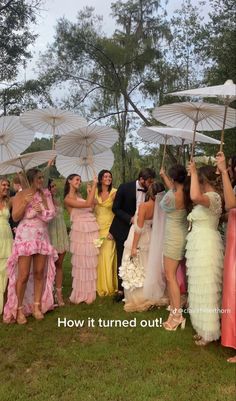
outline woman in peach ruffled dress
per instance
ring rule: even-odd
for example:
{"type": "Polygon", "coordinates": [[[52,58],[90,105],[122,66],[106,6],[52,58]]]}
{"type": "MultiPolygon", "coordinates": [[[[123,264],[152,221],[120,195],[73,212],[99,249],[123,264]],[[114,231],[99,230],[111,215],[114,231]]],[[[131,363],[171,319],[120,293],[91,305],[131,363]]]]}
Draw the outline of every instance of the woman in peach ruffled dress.
{"type": "MultiPolygon", "coordinates": [[[[226,249],[224,263],[223,293],[222,309],[226,311],[222,315],[222,326],[221,341],[222,345],[236,349],[236,272],[236,197],[232,187],[226,166],[224,154],[220,151],[217,155],[217,164],[218,168],[221,172],[224,192],[225,206],[228,211],[229,209],[229,215],[227,228],[226,249]]],[[[228,359],[228,362],[236,363],[236,355],[228,359]]]]}
{"type": "Polygon", "coordinates": [[[98,237],[98,225],[92,210],[92,206],[94,205],[94,200],[97,183],[97,178],[94,178],[93,184],[86,200],[82,199],[79,195],[78,191],[81,183],[81,177],[77,174],[72,174],[67,177],[64,192],[64,203],[70,215],[70,218],[72,223],[70,235],[70,250],[72,254],[72,275],[73,279],[72,286],[72,292],[70,296],[70,301],[75,304],[83,302],[90,304],[96,299],[96,284],[97,276],[98,250],[95,246],[94,242],[98,237]]]}

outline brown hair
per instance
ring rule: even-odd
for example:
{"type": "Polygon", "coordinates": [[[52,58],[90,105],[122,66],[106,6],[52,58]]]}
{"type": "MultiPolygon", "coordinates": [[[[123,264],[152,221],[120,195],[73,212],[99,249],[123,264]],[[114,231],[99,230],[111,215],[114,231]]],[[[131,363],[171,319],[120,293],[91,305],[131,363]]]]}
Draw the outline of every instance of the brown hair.
{"type": "Polygon", "coordinates": [[[70,184],[69,181],[73,179],[75,177],[80,177],[80,178],[82,177],[78,174],[77,174],[73,173],[75,174],[70,174],[66,179],[66,181],[64,187],[64,198],[66,197],[69,192],[70,188],[70,184]]]}
{"type": "Polygon", "coordinates": [[[29,170],[28,170],[26,174],[27,178],[28,181],[30,185],[33,183],[34,179],[37,174],[37,173],[42,172],[37,168],[33,168],[29,170]]]}
{"type": "Polygon", "coordinates": [[[158,193],[165,191],[165,188],[163,184],[158,182],[153,182],[149,187],[146,196],[146,200],[150,200],[149,199],[155,200],[155,197],[157,194],[158,193]]]}
{"type": "MultiPolygon", "coordinates": [[[[10,182],[8,178],[4,176],[0,176],[0,183],[4,181],[7,182],[8,182],[8,183],[10,187],[10,182]]],[[[9,201],[10,197],[9,193],[8,195],[5,196],[5,198],[3,198],[3,201],[5,201],[5,205],[7,205],[9,201]]]]}

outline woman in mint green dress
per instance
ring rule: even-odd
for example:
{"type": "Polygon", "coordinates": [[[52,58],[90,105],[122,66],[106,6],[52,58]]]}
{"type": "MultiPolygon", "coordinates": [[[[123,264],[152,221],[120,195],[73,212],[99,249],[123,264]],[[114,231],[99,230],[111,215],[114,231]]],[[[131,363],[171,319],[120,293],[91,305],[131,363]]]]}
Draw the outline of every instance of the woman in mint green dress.
{"type": "Polygon", "coordinates": [[[181,299],[180,288],[177,278],[177,269],[180,262],[184,257],[187,233],[188,231],[187,212],[189,197],[187,189],[187,172],[184,166],[177,165],[170,168],[167,176],[162,168],[159,175],[163,178],[164,183],[169,190],[160,202],[160,206],[166,213],[166,220],[164,237],[163,252],[164,266],[167,282],[168,295],[170,300],[170,313],[167,321],[163,325],[164,328],[169,331],[175,331],[180,324],[183,329],[186,322],[182,315],[180,308],[181,299]]]}
{"type": "Polygon", "coordinates": [[[64,220],[63,209],[59,201],[56,196],[57,192],[56,184],[54,180],[49,179],[48,184],[48,189],[50,190],[56,211],[56,215],[54,219],[50,221],[48,227],[50,239],[51,243],[56,250],[58,254],[58,258],[55,263],[56,267],[56,276],[55,280],[56,290],[56,294],[57,302],[59,306],[64,306],[64,302],[62,294],[63,270],[63,261],[66,253],[69,249],[69,240],[66,225],[64,220]]]}

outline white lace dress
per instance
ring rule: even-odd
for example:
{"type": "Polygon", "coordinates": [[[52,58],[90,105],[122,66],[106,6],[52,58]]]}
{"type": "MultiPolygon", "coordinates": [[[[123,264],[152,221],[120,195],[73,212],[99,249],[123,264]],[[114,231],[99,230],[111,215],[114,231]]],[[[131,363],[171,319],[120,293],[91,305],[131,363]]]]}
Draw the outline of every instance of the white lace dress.
{"type": "Polygon", "coordinates": [[[214,192],[208,192],[204,194],[209,197],[210,203],[210,208],[199,205],[195,206],[192,212],[187,216],[192,225],[192,229],[187,236],[186,257],[187,275],[188,277],[189,311],[192,324],[197,333],[203,337],[207,341],[212,341],[217,340],[220,336],[220,321],[219,310],[221,306],[222,275],[223,269],[223,243],[218,228],[219,220],[222,210],[221,203],[221,199],[218,193],[214,192]]]}
{"type": "MultiPolygon", "coordinates": [[[[125,301],[124,310],[128,312],[139,311],[145,311],[152,305],[151,301],[147,299],[144,295],[143,290],[143,286],[145,275],[145,270],[147,265],[148,259],[148,255],[151,237],[152,224],[152,220],[146,220],[142,229],[137,226],[137,215],[135,215],[135,223],[131,226],[128,237],[124,244],[124,250],[122,260],[122,264],[119,271],[124,273],[127,279],[123,281],[125,301]],[[129,278],[127,273],[127,269],[129,269],[129,263],[130,257],[134,234],[135,231],[141,234],[138,244],[138,258],[135,258],[138,265],[142,267],[142,272],[134,271],[129,278]],[[132,289],[128,288],[131,284],[132,289]]],[[[140,271],[139,267],[136,268],[140,271]]]]}

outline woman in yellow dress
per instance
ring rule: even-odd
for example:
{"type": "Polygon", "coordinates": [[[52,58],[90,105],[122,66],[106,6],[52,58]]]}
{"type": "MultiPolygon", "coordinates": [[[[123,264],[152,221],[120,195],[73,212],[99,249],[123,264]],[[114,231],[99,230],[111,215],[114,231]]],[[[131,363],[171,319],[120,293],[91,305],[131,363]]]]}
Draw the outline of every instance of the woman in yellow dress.
{"type": "Polygon", "coordinates": [[[95,197],[96,206],[95,207],[95,213],[98,225],[99,225],[99,238],[104,238],[100,248],[97,272],[97,291],[99,296],[105,296],[114,294],[117,290],[117,262],[115,242],[109,233],[109,229],[113,219],[114,215],[112,211],[112,207],[116,192],[116,188],[112,188],[112,173],[108,170],[102,170],[98,175],[98,180],[97,189],[95,197]]]}

